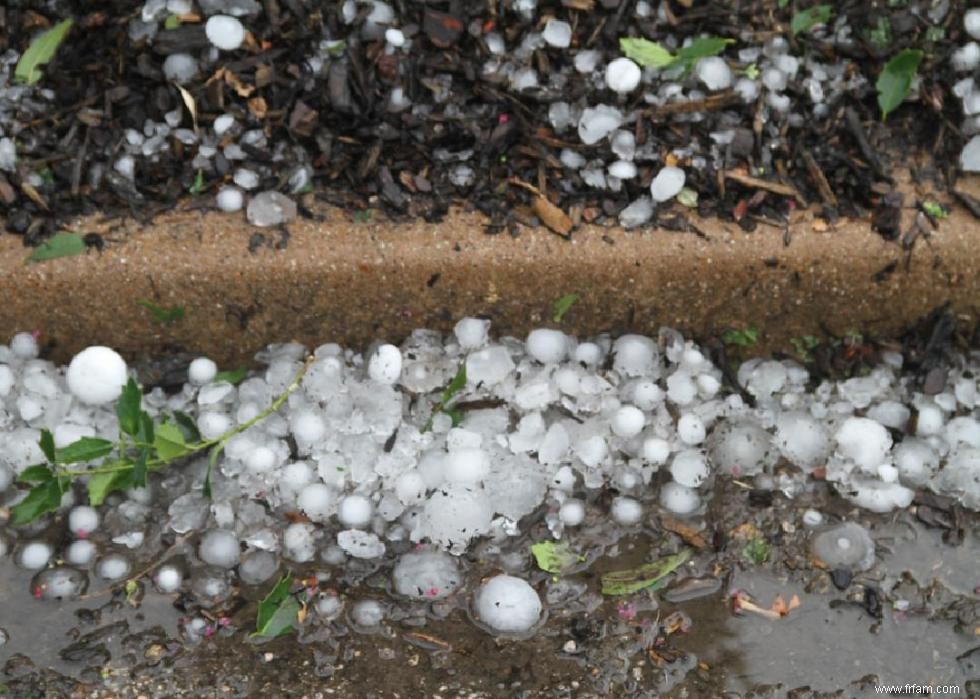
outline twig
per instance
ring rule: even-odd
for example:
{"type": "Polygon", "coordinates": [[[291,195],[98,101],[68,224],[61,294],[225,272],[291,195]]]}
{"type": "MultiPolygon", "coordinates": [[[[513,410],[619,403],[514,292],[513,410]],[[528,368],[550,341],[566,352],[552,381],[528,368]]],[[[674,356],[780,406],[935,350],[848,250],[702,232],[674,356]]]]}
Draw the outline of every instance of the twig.
{"type": "Polygon", "coordinates": [[[877,153],[868,140],[859,116],[855,110],[851,107],[845,108],[845,121],[849,131],[856,141],[861,152],[869,164],[876,175],[887,182],[894,183],[894,180],[886,173],[877,153]]]}
{"type": "Polygon", "coordinates": [[[838,205],[838,201],[823,172],[813,156],[808,150],[803,150],[803,158],[808,171],[816,186],[823,202],[828,205],[836,208],[838,205]]]}
{"type": "Polygon", "coordinates": [[[83,595],[78,598],[80,601],[94,599],[130,582],[138,580],[154,570],[170,557],[172,553],[190,537],[191,531],[179,536],[170,547],[169,547],[150,564],[133,575],[129,576],[124,580],[113,584],[101,590],[83,595]]]}
{"type": "Polygon", "coordinates": [[[643,114],[655,118],[675,114],[684,114],[713,111],[725,108],[741,101],[741,97],[733,89],[700,99],[673,102],[646,110],[643,114]]]}
{"type": "Polygon", "coordinates": [[[738,183],[751,188],[760,189],[784,196],[795,198],[804,208],[809,205],[795,187],[754,177],[738,171],[725,171],[725,177],[738,183]]]}

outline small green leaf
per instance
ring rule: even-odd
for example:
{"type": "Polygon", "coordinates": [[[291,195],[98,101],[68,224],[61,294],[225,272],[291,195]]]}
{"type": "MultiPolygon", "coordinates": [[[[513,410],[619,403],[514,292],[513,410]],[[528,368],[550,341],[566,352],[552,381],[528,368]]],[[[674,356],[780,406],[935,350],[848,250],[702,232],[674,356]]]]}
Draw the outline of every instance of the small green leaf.
{"type": "Polygon", "coordinates": [[[770,546],[762,537],[755,537],[748,542],[743,550],[743,555],[749,560],[757,565],[762,565],[768,560],[770,553],[770,546]]]}
{"type": "Polygon", "coordinates": [[[367,209],[355,211],[352,215],[353,220],[358,223],[369,223],[373,218],[374,213],[373,209],[367,209]]]}
{"type": "Polygon", "coordinates": [[[212,474],[224,445],[220,442],[213,447],[210,453],[208,463],[205,479],[203,484],[202,493],[204,497],[210,499],[212,496],[212,486],[211,484],[212,474]]]}
{"type": "Polygon", "coordinates": [[[149,445],[153,444],[154,440],[154,425],[151,417],[145,412],[141,410],[139,416],[139,427],[136,436],[136,441],[145,448],[149,445]]]}
{"type": "Polygon", "coordinates": [[[176,15],[171,14],[165,19],[164,23],[164,27],[166,30],[170,30],[179,28],[181,24],[180,18],[176,15]]]}
{"type": "Polygon", "coordinates": [[[55,455],[55,462],[61,464],[69,464],[87,462],[103,457],[111,453],[114,447],[114,442],[100,438],[88,437],[81,437],[76,441],[63,448],[57,449],[55,455]]]}
{"type": "Polygon", "coordinates": [[[49,462],[55,462],[55,445],[52,433],[46,429],[42,429],[39,444],[41,450],[49,462]]]}
{"type": "Polygon", "coordinates": [[[565,315],[579,298],[578,294],[574,293],[570,293],[563,296],[553,304],[553,319],[555,323],[561,323],[565,315]]]}
{"type": "Polygon", "coordinates": [[[697,208],[699,195],[697,191],[689,187],[683,187],[676,196],[677,202],[688,208],[697,208]]]}
{"type": "Polygon", "coordinates": [[[759,78],[760,74],[760,71],[756,63],[752,63],[745,68],[742,73],[751,80],[755,80],[759,78]]]}
{"type": "Polygon", "coordinates": [[[134,436],[138,433],[141,408],[142,392],[135,380],[130,378],[124,388],[115,408],[118,419],[120,430],[129,436],[134,436]]]}
{"type": "Polygon", "coordinates": [[[937,219],[944,219],[948,217],[949,211],[942,205],[934,201],[925,201],[922,205],[923,211],[931,217],[937,219]]]}
{"type": "Polygon", "coordinates": [[[36,36],[19,60],[15,69],[15,79],[19,82],[29,85],[33,85],[40,81],[42,76],[40,66],[47,64],[54,56],[74,23],[70,18],[60,22],[50,29],[36,36]]]}
{"type": "Polygon", "coordinates": [[[908,94],[924,53],[920,50],[905,49],[892,58],[884,67],[876,83],[876,88],[878,92],[878,103],[884,119],[902,103],[908,94]]]}
{"type": "Polygon", "coordinates": [[[465,417],[464,411],[456,408],[448,408],[441,411],[450,417],[452,427],[457,427],[462,424],[465,417]]]}
{"type": "Polygon", "coordinates": [[[133,470],[127,470],[108,473],[98,473],[88,478],[87,485],[89,504],[94,507],[100,506],[108,495],[113,492],[124,490],[132,485],[133,470]]]}
{"type": "Polygon", "coordinates": [[[184,435],[180,428],[176,425],[169,423],[164,423],[157,426],[154,441],[154,446],[158,457],[166,462],[187,455],[190,451],[184,441],[184,435]]]}
{"type": "Polygon", "coordinates": [[[574,553],[567,542],[551,542],[547,541],[533,544],[531,548],[532,553],[539,568],[547,573],[559,574],[570,568],[577,563],[585,561],[587,557],[574,553]]]}
{"type": "Polygon", "coordinates": [[[45,513],[57,510],[60,506],[65,484],[58,478],[51,478],[33,487],[25,499],[11,508],[12,524],[16,526],[28,523],[45,513]]]}
{"type": "Polygon", "coordinates": [[[684,549],[678,553],[634,569],[609,573],[602,576],[602,594],[614,596],[631,594],[650,587],[656,588],[660,587],[665,578],[690,558],[692,554],[692,549],[684,549]]]}
{"type": "Polygon", "coordinates": [[[191,195],[198,195],[203,191],[205,186],[203,169],[198,169],[196,173],[194,181],[188,190],[191,195]]]}
{"type": "Polygon", "coordinates": [[[58,233],[35,248],[27,258],[28,262],[36,263],[59,258],[78,255],[86,249],[82,236],[76,233],[58,233]]]}
{"type": "Polygon", "coordinates": [[[141,449],[136,458],[132,472],[132,487],[145,488],[147,481],[147,469],[148,453],[146,449],[141,449]]]}
{"type": "Polygon", "coordinates": [[[150,311],[154,321],[159,324],[167,324],[175,322],[185,316],[185,311],[183,307],[179,306],[174,306],[167,308],[159,306],[148,300],[141,300],[137,303],[150,311]]]}
{"type": "Polygon", "coordinates": [[[297,600],[290,592],[293,579],[292,574],[288,574],[281,578],[265,598],[259,603],[256,618],[256,629],[249,637],[274,638],[291,632],[300,612],[301,606],[297,600]]]}
{"type": "Polygon", "coordinates": [[[662,69],[671,66],[678,58],[659,43],[643,38],[633,38],[625,37],[620,39],[620,48],[624,55],[643,67],[649,67],[662,69]]]}
{"type": "Polygon", "coordinates": [[[754,328],[747,328],[743,330],[730,330],[725,332],[722,336],[723,342],[728,345],[734,345],[744,347],[751,347],[757,344],[760,334],[758,329],[754,328]]]}
{"type": "Polygon", "coordinates": [[[440,404],[445,405],[461,390],[465,387],[467,381],[466,372],[466,367],[465,362],[461,362],[456,374],[450,383],[443,392],[440,404]]]}
{"type": "Polygon", "coordinates": [[[802,32],[806,32],[818,25],[827,24],[832,15],[833,9],[831,5],[827,4],[820,4],[794,14],[791,21],[791,31],[794,36],[802,32]]]}
{"type": "Polygon", "coordinates": [[[182,433],[185,443],[193,443],[201,440],[201,435],[194,420],[187,414],[181,411],[174,411],[173,416],[175,421],[182,433]]]}
{"type": "Polygon", "coordinates": [[[246,368],[241,367],[234,370],[228,371],[222,371],[217,373],[214,379],[214,383],[225,382],[236,385],[246,377],[248,372],[246,368]]]}
{"type": "Polygon", "coordinates": [[[891,25],[887,17],[881,15],[874,29],[870,29],[869,36],[870,40],[878,49],[886,49],[891,45],[892,37],[891,25]]]}
{"type": "Polygon", "coordinates": [[[686,69],[690,69],[694,62],[702,58],[716,55],[720,53],[730,44],[735,42],[731,39],[725,39],[717,37],[700,37],[693,40],[691,44],[678,50],[677,57],[677,61],[684,64],[686,69]]]}
{"type": "Polygon", "coordinates": [[[17,476],[17,481],[24,483],[42,483],[54,478],[54,474],[48,466],[39,464],[28,467],[17,476]]]}

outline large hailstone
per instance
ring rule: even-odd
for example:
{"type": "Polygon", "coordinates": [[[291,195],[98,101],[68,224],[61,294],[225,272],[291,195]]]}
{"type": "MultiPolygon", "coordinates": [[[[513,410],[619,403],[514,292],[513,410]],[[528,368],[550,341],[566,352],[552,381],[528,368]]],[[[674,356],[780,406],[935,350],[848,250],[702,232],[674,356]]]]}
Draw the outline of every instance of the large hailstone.
{"type": "Polygon", "coordinates": [[[99,346],[91,346],[76,355],[70,363],[66,376],[68,387],[72,394],[85,404],[98,405],[115,401],[120,395],[128,377],[126,363],[121,356],[109,347],[99,346]]]}
{"type": "Polygon", "coordinates": [[[536,591],[523,579],[507,575],[498,575],[487,580],[476,593],[474,599],[474,609],[477,619],[494,632],[509,634],[519,634],[526,633],[538,623],[542,612],[542,604],[536,591]]]}

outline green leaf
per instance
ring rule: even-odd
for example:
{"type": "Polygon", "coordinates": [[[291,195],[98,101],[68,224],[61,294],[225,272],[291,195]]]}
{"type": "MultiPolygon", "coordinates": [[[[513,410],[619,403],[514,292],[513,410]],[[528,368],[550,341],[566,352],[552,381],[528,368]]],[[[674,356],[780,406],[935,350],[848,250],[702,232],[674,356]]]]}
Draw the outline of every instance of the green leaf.
{"type": "Polygon", "coordinates": [[[148,300],[141,300],[137,303],[150,311],[154,321],[159,324],[167,324],[175,322],[185,316],[185,311],[183,307],[179,306],[174,306],[167,308],[159,306],[148,300]]]}
{"type": "Polygon", "coordinates": [[[756,63],[752,63],[745,68],[742,73],[751,80],[756,80],[760,76],[760,71],[756,63]]]}
{"type": "Polygon", "coordinates": [[[723,342],[728,345],[734,345],[744,347],[751,347],[757,344],[760,334],[758,328],[747,328],[743,330],[730,330],[725,332],[722,336],[723,342]]]}
{"type": "Polygon", "coordinates": [[[827,24],[832,15],[833,9],[831,5],[827,4],[820,4],[794,14],[791,20],[791,31],[794,36],[802,32],[806,32],[818,25],[827,24]]]}
{"type": "Polygon", "coordinates": [[[175,421],[182,433],[185,443],[192,443],[201,441],[201,435],[194,420],[187,414],[181,411],[174,411],[173,416],[175,421]]]}
{"type": "Polygon", "coordinates": [[[884,67],[876,83],[876,88],[878,92],[878,103],[884,119],[902,103],[907,96],[923,56],[922,50],[905,49],[892,58],[884,67]]]}
{"type": "Polygon", "coordinates": [[[55,462],[61,464],[70,464],[91,461],[105,456],[112,452],[114,446],[113,442],[101,438],[87,437],[81,437],[76,441],[63,448],[57,449],[55,455],[55,462]]]}
{"type": "Polygon", "coordinates": [[[55,462],[55,445],[52,433],[46,429],[42,429],[39,444],[41,450],[49,462],[55,462]]]}
{"type": "Polygon", "coordinates": [[[256,618],[256,629],[249,637],[273,638],[287,634],[293,630],[293,625],[298,618],[301,606],[297,600],[290,592],[293,579],[290,573],[281,578],[265,598],[259,603],[256,618]]]}
{"type": "Polygon", "coordinates": [[[145,445],[149,445],[153,443],[154,439],[154,425],[151,417],[145,412],[141,410],[140,417],[139,428],[137,432],[136,438],[139,443],[145,445]]]}
{"type": "Polygon", "coordinates": [[[563,296],[553,304],[553,319],[555,323],[561,323],[565,315],[579,298],[578,294],[574,293],[570,293],[563,296]]]}
{"type": "Polygon", "coordinates": [[[205,479],[203,484],[202,493],[204,497],[210,499],[212,496],[212,489],[211,484],[212,474],[224,445],[220,442],[213,447],[210,453],[208,463],[205,479]]]}
{"type": "Polygon", "coordinates": [[[59,478],[51,478],[33,487],[25,499],[11,508],[12,524],[16,526],[28,523],[45,513],[57,510],[60,506],[65,484],[59,478]]]}
{"type": "Polygon", "coordinates": [[[159,458],[165,461],[170,461],[184,455],[188,454],[190,451],[185,442],[183,433],[178,426],[170,423],[164,423],[157,426],[153,444],[159,458]]]}
{"type": "Polygon", "coordinates": [[[147,473],[148,449],[140,449],[135,461],[133,469],[131,473],[132,487],[145,488],[147,481],[147,473]]]}
{"type": "Polygon", "coordinates": [[[749,541],[743,549],[743,555],[752,562],[760,566],[768,560],[770,553],[770,546],[762,537],[755,537],[749,541]]]}
{"type": "Polygon", "coordinates": [[[130,378],[124,388],[116,406],[116,411],[121,431],[131,436],[135,436],[139,429],[142,396],[142,392],[135,380],[130,378]]]}
{"type": "Polygon", "coordinates": [[[165,19],[164,23],[164,27],[166,30],[170,30],[179,28],[181,24],[180,18],[176,15],[171,14],[165,19]]]}
{"type": "Polygon", "coordinates": [[[102,504],[110,493],[126,489],[132,485],[133,470],[126,470],[107,473],[98,473],[88,478],[87,487],[90,506],[96,507],[102,504]]]}
{"type": "Polygon", "coordinates": [[[678,50],[677,57],[677,61],[685,64],[686,68],[690,68],[693,63],[702,58],[716,55],[720,53],[730,44],[735,42],[731,39],[725,39],[717,37],[701,37],[693,40],[689,45],[678,50]]]}
{"type": "Polygon", "coordinates": [[[549,573],[558,574],[570,568],[577,563],[585,561],[586,557],[575,553],[566,542],[546,542],[533,543],[531,550],[539,569],[549,573]]]}
{"type": "Polygon", "coordinates": [[[670,66],[677,60],[677,56],[674,55],[660,44],[643,38],[627,38],[620,38],[620,48],[624,55],[643,67],[666,68],[670,66]]]}
{"type": "Polygon", "coordinates": [[[54,56],[73,24],[73,20],[67,19],[60,22],[50,29],[36,36],[19,60],[15,69],[15,79],[19,82],[29,85],[33,85],[40,81],[42,76],[40,66],[47,64],[54,56]]]}
{"type": "Polygon", "coordinates": [[[196,173],[194,181],[188,190],[190,194],[197,195],[201,193],[205,186],[203,170],[199,168],[196,173]]]}
{"type": "Polygon", "coordinates": [[[28,256],[27,261],[35,263],[65,257],[78,255],[86,249],[82,236],[76,233],[58,233],[35,248],[32,253],[28,256]]]}
{"type": "Polygon", "coordinates": [[[931,217],[937,219],[944,219],[948,217],[949,211],[942,205],[934,201],[928,200],[922,203],[922,210],[931,217]]]}
{"type": "Polygon", "coordinates": [[[652,563],[633,569],[609,573],[601,577],[602,594],[614,596],[631,594],[650,587],[660,587],[665,578],[690,558],[692,554],[692,549],[684,549],[678,553],[661,559],[652,563]]]}
{"type": "Polygon", "coordinates": [[[28,467],[17,476],[17,481],[24,483],[42,483],[54,478],[54,474],[48,466],[39,464],[28,467]]]}
{"type": "Polygon", "coordinates": [[[217,373],[214,379],[214,383],[225,382],[236,385],[246,377],[248,372],[246,368],[240,367],[239,368],[231,371],[222,371],[217,373]]]}
{"type": "Polygon", "coordinates": [[[466,367],[465,362],[461,362],[456,374],[450,383],[443,392],[441,399],[441,404],[445,405],[461,390],[465,387],[467,381],[466,372],[466,367]]]}

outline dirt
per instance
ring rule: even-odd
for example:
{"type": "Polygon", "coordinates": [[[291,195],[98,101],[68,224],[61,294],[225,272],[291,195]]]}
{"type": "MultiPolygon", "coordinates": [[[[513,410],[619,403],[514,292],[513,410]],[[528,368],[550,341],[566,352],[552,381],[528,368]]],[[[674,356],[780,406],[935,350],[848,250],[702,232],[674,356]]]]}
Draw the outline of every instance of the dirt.
{"type": "MultiPolygon", "coordinates": [[[[469,202],[490,218],[489,233],[517,232],[520,225],[546,219],[536,188],[572,224],[613,222],[627,204],[646,192],[659,166],[652,163],[694,143],[709,144],[711,131],[737,124],[741,143],[726,150],[721,163],[689,168],[689,183],[700,195],[698,213],[736,223],[748,230],[785,221],[797,205],[814,202],[827,222],[889,208],[893,169],[915,151],[926,158],[916,177],[947,191],[955,187],[955,159],[965,139],[958,125],[960,107],[950,90],[959,77],[946,60],[953,49],[968,39],[961,25],[965,2],[955,2],[936,20],[926,0],[892,3],[835,2],[833,20],[846,22],[854,41],[837,46],[832,31],[788,31],[797,7],[771,0],[725,3],[667,2],[664,18],[634,16],[633,0],[544,3],[526,16],[509,5],[483,0],[459,0],[434,7],[394,2],[395,22],[414,43],[406,51],[386,51],[384,41],[365,25],[370,7],[363,5],[350,25],[342,18],[342,2],[313,7],[292,0],[258,2],[244,23],[249,31],[244,47],[210,62],[179,91],[161,72],[165,57],[184,50],[199,56],[208,46],[201,13],[191,12],[168,27],[158,17],[154,41],[132,40],[126,32],[142,13],[122,0],[62,1],[53,6],[35,1],[16,3],[0,14],[0,49],[25,50],[36,33],[67,17],[77,22],[40,84],[54,93],[51,104],[21,99],[14,117],[20,145],[18,170],[0,179],[0,211],[10,229],[33,246],[82,213],[128,214],[147,221],[193,193],[203,207],[239,164],[258,170],[263,188],[284,188],[296,165],[308,166],[316,198],[364,215],[377,208],[399,220],[441,221],[452,205],[469,202]],[[786,92],[800,105],[800,119],[762,130],[763,101],[744,104],[729,90],[705,96],[702,120],[685,120],[685,110],[645,105],[636,94],[622,99],[582,78],[572,67],[573,50],[590,48],[617,57],[624,36],[662,40],[669,35],[738,37],[738,48],[760,46],[774,36],[786,36],[795,54],[846,67],[847,75],[863,75],[866,81],[828,96],[828,116],[814,119],[801,74],[791,80],[786,92]],[[563,100],[582,106],[606,102],[643,110],[634,127],[638,146],[650,146],[656,157],[618,192],[591,190],[576,172],[563,172],[557,157],[562,147],[609,160],[606,145],[583,146],[573,131],[555,131],[549,120],[549,106],[563,100]],[[180,127],[207,129],[219,114],[233,113],[245,128],[262,131],[268,140],[248,146],[241,162],[217,156],[205,169],[192,163],[196,147],[173,140],[153,163],[139,158],[133,182],[112,169],[113,159],[124,151],[127,129],[142,130],[147,119],[162,124],[166,113],[183,109],[189,97],[195,114],[182,113],[180,127]],[[488,47],[490,32],[499,33],[511,51],[553,15],[573,26],[572,49],[539,47],[518,65],[538,70],[542,84],[523,91],[507,86],[507,76],[483,69],[494,58],[488,47]],[[913,101],[882,122],[873,85],[885,61],[905,48],[923,49],[922,83],[913,101]],[[458,186],[449,175],[456,158],[473,168],[473,182],[458,186]],[[393,111],[387,107],[394,87],[422,110],[393,111]],[[332,54],[318,47],[326,37],[342,42],[332,54]],[[306,62],[311,56],[322,60],[325,68],[315,73],[306,62]],[[769,192],[749,182],[748,174],[770,183],[769,192]]],[[[684,210],[667,206],[658,211],[650,225],[684,224],[684,210]]]]}

